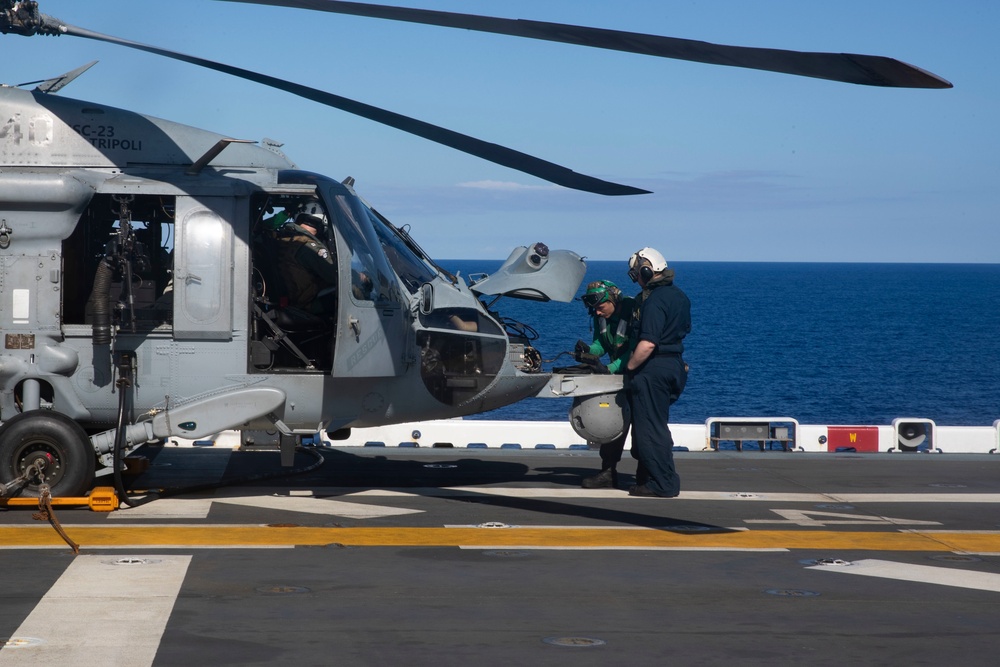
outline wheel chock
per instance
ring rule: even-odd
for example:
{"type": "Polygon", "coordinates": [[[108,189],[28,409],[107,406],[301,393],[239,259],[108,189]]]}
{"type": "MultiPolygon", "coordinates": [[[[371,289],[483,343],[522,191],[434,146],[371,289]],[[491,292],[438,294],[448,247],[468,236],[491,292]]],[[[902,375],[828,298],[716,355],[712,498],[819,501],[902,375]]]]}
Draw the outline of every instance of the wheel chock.
{"type": "Polygon", "coordinates": [[[99,512],[110,512],[119,509],[119,501],[114,487],[101,486],[103,487],[95,487],[87,498],[89,507],[92,511],[99,512]]]}

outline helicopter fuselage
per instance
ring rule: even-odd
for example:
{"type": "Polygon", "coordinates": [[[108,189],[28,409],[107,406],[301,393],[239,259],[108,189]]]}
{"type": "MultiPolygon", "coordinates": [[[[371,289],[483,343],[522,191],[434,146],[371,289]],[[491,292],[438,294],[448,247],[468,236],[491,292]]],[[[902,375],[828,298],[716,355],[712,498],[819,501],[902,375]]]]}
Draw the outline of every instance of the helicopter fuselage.
{"type": "MultiPolygon", "coordinates": [[[[0,323],[5,339],[0,355],[0,421],[32,410],[51,410],[69,417],[89,433],[98,456],[108,457],[116,423],[128,424],[128,445],[171,437],[197,439],[231,428],[253,437],[293,438],[306,433],[466,415],[499,407],[538,393],[551,378],[531,361],[525,341],[514,341],[469,285],[437,267],[412,241],[360,198],[351,185],[296,169],[280,150],[233,141],[213,133],[109,107],[5,87],[0,92],[0,323]],[[306,238],[337,276],[318,287],[315,302],[295,303],[293,285],[303,274],[287,276],[291,244],[306,238]],[[294,222],[308,206],[318,207],[324,226],[313,238],[294,222]]],[[[515,250],[498,279],[505,293],[541,300],[572,298],[586,268],[580,256],[538,245],[515,250]]]]}

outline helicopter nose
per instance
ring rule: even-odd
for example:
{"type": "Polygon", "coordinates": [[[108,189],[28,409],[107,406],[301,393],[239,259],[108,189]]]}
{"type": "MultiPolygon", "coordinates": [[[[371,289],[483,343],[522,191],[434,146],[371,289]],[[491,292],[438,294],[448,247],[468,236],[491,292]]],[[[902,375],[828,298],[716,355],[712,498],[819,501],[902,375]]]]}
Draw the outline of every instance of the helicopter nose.
{"type": "Polygon", "coordinates": [[[524,398],[536,395],[548,382],[550,375],[546,373],[528,373],[519,369],[511,359],[512,352],[509,339],[505,336],[488,335],[452,329],[447,331],[434,329],[418,331],[417,342],[421,351],[420,374],[425,388],[436,400],[457,410],[462,415],[490,410],[508,405],[524,398]]]}
{"type": "Polygon", "coordinates": [[[548,383],[551,376],[547,373],[541,373],[527,374],[510,367],[512,374],[502,374],[498,376],[496,381],[484,394],[481,398],[482,410],[491,410],[509,405],[525,398],[536,396],[548,383]]]}

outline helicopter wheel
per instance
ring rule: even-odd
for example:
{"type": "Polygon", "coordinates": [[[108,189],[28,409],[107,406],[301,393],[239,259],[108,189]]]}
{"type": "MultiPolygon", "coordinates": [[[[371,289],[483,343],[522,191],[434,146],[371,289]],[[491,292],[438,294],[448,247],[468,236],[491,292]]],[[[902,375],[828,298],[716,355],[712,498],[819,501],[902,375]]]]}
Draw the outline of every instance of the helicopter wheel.
{"type": "MultiPolygon", "coordinates": [[[[63,414],[47,410],[33,410],[13,416],[0,427],[0,483],[8,483],[18,478],[34,463],[41,458],[45,464],[43,479],[49,485],[52,496],[80,496],[92,487],[95,475],[94,452],[88,437],[80,425],[63,414]]],[[[21,495],[36,497],[40,495],[40,482],[36,479],[22,487],[21,495]]]]}

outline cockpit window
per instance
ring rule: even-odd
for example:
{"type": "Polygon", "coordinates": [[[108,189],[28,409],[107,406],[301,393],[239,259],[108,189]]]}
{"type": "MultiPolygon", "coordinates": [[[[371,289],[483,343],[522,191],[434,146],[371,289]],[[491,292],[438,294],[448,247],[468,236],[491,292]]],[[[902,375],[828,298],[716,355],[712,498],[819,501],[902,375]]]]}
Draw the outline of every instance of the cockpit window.
{"type": "Polygon", "coordinates": [[[331,212],[336,220],[336,227],[342,234],[349,248],[352,280],[352,295],[356,301],[391,301],[394,283],[389,278],[391,271],[386,265],[384,256],[379,250],[380,244],[371,227],[366,210],[356,198],[348,194],[334,191],[330,193],[331,212]]]}
{"type": "Polygon", "coordinates": [[[421,285],[434,279],[436,272],[423,261],[407,244],[404,238],[396,230],[385,223],[380,216],[370,209],[366,208],[367,212],[381,244],[383,251],[392,267],[403,282],[407,290],[412,294],[416,293],[421,285]]]}

